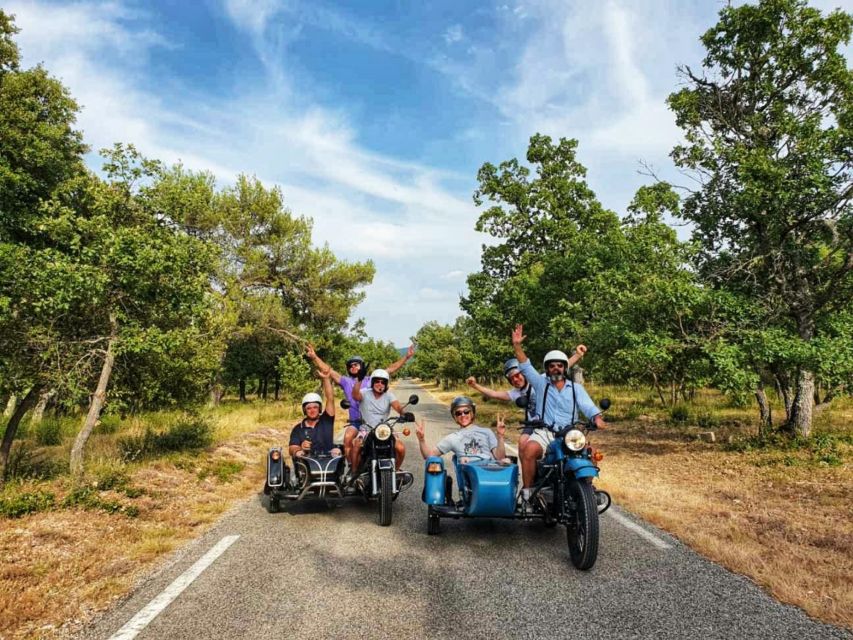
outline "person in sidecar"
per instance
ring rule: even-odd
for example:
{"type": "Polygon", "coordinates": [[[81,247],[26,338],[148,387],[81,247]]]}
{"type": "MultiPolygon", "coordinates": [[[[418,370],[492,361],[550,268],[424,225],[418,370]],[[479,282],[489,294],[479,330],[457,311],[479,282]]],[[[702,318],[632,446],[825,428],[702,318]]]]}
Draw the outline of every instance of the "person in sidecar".
{"type": "MultiPolygon", "coordinates": [[[[309,342],[306,346],[306,354],[315,364],[318,369],[328,371],[333,379],[341,388],[346,399],[350,404],[348,409],[349,415],[349,423],[346,427],[344,434],[344,453],[352,469],[356,469],[360,455],[360,446],[353,446],[355,439],[366,435],[366,430],[362,429],[363,423],[359,400],[353,398],[353,389],[358,387],[360,390],[372,388],[371,378],[367,376],[367,364],[362,357],[356,355],[349,358],[346,362],[346,375],[342,375],[333,369],[317,355],[313,346],[309,342]]],[[[410,345],[405,355],[398,360],[390,364],[383,370],[392,375],[402,367],[414,354],[414,345],[410,345]]]]}
{"type": "Polygon", "coordinates": [[[325,401],[325,411],[323,407],[323,398],[317,393],[307,393],[302,400],[303,420],[292,428],[288,449],[290,456],[294,458],[314,454],[330,454],[334,456],[341,456],[341,450],[333,444],[335,410],[334,395],[329,372],[320,370],[318,374],[321,378],[325,401]]]}
{"type": "MultiPolygon", "coordinates": [[[[531,384],[537,413],[547,427],[534,429],[525,446],[519,451],[522,462],[522,500],[527,503],[535,480],[536,462],[543,457],[548,445],[555,438],[551,428],[558,429],[579,419],[579,412],[596,423],[597,427],[604,428],[605,424],[601,412],[582,385],[571,381],[569,372],[571,359],[562,351],[554,350],[547,353],[543,361],[545,372],[541,374],[533,367],[523,349],[522,344],[526,337],[523,332],[523,325],[517,324],[512,333],[512,342],[520,370],[531,384]]],[[[575,362],[586,353],[587,348],[579,344],[573,357],[575,362]]]]}
{"type": "MultiPolygon", "coordinates": [[[[400,415],[404,413],[402,405],[389,390],[390,375],[386,370],[376,369],[370,378],[370,389],[363,389],[356,385],[352,389],[352,398],[359,403],[361,419],[364,425],[375,427],[389,418],[391,407],[400,415]]],[[[361,441],[368,431],[360,429],[353,441],[351,467],[353,474],[358,469],[361,455],[361,441]]],[[[396,468],[399,472],[405,456],[405,446],[401,438],[395,438],[395,450],[396,468]]]]}
{"type": "Polygon", "coordinates": [[[422,456],[426,459],[431,456],[439,456],[452,451],[461,462],[480,460],[505,460],[505,436],[506,426],[502,416],[497,417],[496,433],[475,424],[476,406],[472,400],[465,396],[457,396],[451,403],[450,412],[454,420],[461,429],[444,437],[434,446],[430,446],[425,437],[425,418],[416,424],[416,434],[422,456]]]}

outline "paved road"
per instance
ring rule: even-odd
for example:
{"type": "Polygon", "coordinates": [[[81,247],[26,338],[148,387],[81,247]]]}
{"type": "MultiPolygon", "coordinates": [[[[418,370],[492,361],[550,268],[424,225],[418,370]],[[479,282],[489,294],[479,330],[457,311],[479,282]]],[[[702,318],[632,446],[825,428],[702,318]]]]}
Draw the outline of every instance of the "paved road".
{"type": "MultiPolygon", "coordinates": [[[[240,537],[136,637],[140,638],[250,638],[273,637],[330,638],[571,638],[792,638],[852,638],[846,631],[817,623],[797,609],[777,603],[749,581],[707,561],[663,533],[632,518],[668,548],[662,549],[622,523],[628,515],[617,510],[623,521],[604,515],[599,560],[591,572],[576,571],[568,560],[563,527],[546,530],[536,523],[443,520],[441,536],[426,536],[426,509],[420,500],[423,466],[412,434],[404,467],[416,474],[415,486],[395,502],[393,525],[384,529],[374,524],[375,504],[366,505],[354,498],[333,509],[302,503],[288,513],[267,514],[256,497],[235,508],[210,532],[176,556],[175,561],[79,638],[109,638],[226,535],[240,537]]],[[[399,398],[418,391],[422,400],[416,412],[427,417],[430,442],[455,428],[445,407],[405,381],[395,389],[399,398]]]]}

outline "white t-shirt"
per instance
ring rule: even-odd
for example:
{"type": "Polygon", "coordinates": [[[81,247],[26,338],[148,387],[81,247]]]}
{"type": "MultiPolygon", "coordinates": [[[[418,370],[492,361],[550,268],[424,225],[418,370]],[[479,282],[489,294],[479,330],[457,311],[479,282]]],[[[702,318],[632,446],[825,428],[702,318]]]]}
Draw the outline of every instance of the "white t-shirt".
{"type": "Polygon", "coordinates": [[[476,425],[472,425],[444,437],[435,446],[442,455],[452,451],[457,457],[468,456],[480,456],[486,459],[494,458],[492,450],[498,446],[497,436],[490,430],[476,425]]]}

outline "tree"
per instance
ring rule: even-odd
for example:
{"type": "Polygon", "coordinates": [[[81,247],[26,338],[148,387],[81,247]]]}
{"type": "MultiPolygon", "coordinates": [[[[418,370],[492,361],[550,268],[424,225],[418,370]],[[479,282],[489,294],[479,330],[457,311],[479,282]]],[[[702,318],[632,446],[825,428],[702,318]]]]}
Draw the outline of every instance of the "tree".
{"type": "Polygon", "coordinates": [[[675,163],[697,181],[698,187],[687,196],[681,215],[694,225],[694,238],[701,250],[696,257],[697,270],[707,285],[760,303],[759,323],[797,347],[776,351],[781,358],[764,363],[790,400],[786,428],[807,437],[811,431],[816,379],[813,347],[821,341],[832,316],[848,308],[853,291],[853,76],[839,48],[850,41],[853,16],[838,10],[824,16],[801,0],[761,0],[757,5],[729,6],[720,11],[720,21],[700,38],[707,51],[699,73],[684,65],[680,70],[688,86],[669,96],[669,104],[686,139],[671,152],[675,163]]]}

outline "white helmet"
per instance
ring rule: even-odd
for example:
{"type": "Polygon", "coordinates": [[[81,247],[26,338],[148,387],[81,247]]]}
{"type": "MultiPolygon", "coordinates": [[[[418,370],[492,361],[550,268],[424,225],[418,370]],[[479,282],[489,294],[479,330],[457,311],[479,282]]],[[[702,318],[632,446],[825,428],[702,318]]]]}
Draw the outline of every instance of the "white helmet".
{"type": "Polygon", "coordinates": [[[320,411],[322,411],[322,398],[319,394],[314,392],[310,392],[303,396],[301,406],[302,406],[303,414],[305,413],[305,408],[307,404],[316,403],[320,405],[320,411]]]}
{"type": "Polygon", "coordinates": [[[553,350],[548,352],[545,356],[543,360],[543,367],[547,369],[548,363],[554,361],[562,361],[565,365],[567,369],[569,360],[568,356],[564,352],[557,350],[553,350]]]}
{"type": "Polygon", "coordinates": [[[375,369],[371,375],[371,383],[372,385],[372,380],[381,379],[388,383],[390,379],[390,376],[386,370],[382,369],[375,369]]]}

